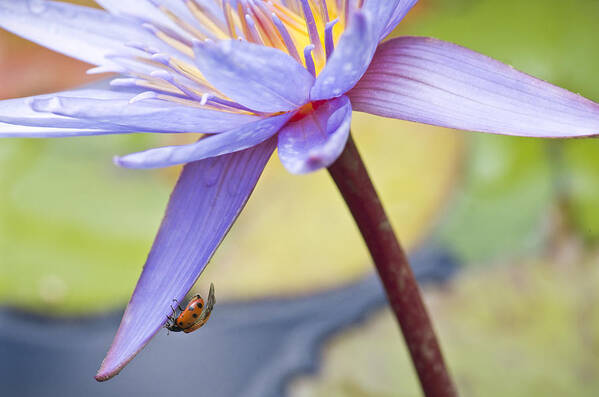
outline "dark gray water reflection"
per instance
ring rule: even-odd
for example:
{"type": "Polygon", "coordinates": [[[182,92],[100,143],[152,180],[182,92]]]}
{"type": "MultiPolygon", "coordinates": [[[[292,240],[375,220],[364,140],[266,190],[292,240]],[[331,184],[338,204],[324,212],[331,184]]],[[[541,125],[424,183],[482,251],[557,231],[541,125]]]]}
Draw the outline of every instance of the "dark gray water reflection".
{"type": "MultiPolygon", "coordinates": [[[[250,302],[219,302],[206,326],[196,333],[167,335],[161,331],[140,354],[113,380],[99,384],[93,377],[118,327],[121,312],[87,319],[61,319],[43,318],[9,309],[0,310],[0,396],[87,397],[109,397],[131,395],[164,397],[168,395],[226,397],[231,396],[256,397],[278,397],[283,395],[288,380],[296,374],[313,371],[317,368],[320,348],[328,337],[362,320],[370,313],[387,305],[378,277],[371,276],[341,288],[290,299],[272,299],[250,302]]],[[[413,257],[413,265],[419,280],[441,282],[452,276],[456,267],[453,259],[441,250],[428,248],[413,257]]]]}

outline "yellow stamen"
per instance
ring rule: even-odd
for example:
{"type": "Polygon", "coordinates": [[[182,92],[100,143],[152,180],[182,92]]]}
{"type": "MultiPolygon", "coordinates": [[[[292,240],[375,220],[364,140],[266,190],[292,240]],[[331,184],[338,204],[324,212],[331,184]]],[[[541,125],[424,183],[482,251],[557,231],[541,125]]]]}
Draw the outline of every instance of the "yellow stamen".
{"type": "Polygon", "coordinates": [[[186,1],[186,5],[193,15],[206,29],[215,34],[218,39],[229,39],[230,37],[215,23],[209,18],[206,15],[194,1],[186,1]]]}
{"type": "Polygon", "coordinates": [[[228,108],[224,105],[220,106],[217,104],[206,104],[202,105],[197,101],[178,97],[167,95],[162,94],[158,94],[155,98],[167,101],[179,103],[180,104],[204,109],[215,110],[223,112],[241,114],[253,115],[253,113],[241,110],[234,108],[228,108]]]}
{"type": "MultiPolygon", "coordinates": [[[[156,37],[171,47],[192,59],[196,57],[191,43],[194,39],[203,40],[219,40],[239,39],[279,49],[293,56],[307,68],[306,61],[302,55],[309,45],[314,45],[315,49],[312,53],[314,68],[317,75],[323,70],[327,62],[325,51],[327,45],[325,30],[326,24],[337,19],[332,31],[333,46],[337,43],[347,25],[347,14],[355,9],[363,6],[364,0],[288,0],[239,0],[235,3],[231,0],[220,0],[222,16],[217,16],[215,11],[208,7],[199,0],[183,0],[190,13],[185,17],[163,5],[158,6],[159,10],[181,29],[174,32],[160,26],[150,25],[152,31],[156,37]]],[[[140,79],[136,84],[142,87],[162,92],[159,98],[188,105],[240,113],[248,113],[209,83],[197,67],[173,56],[163,60],[162,55],[158,58],[136,58],[138,61],[180,76],[177,80],[170,81],[167,77],[131,73],[140,79]],[[205,101],[208,93],[213,100],[205,101]],[[221,100],[227,101],[221,104],[221,100]]]]}
{"type": "Polygon", "coordinates": [[[207,39],[209,37],[195,27],[178,17],[174,13],[162,6],[160,9],[162,10],[164,14],[168,16],[171,20],[198,39],[203,40],[207,39]]]}
{"type": "Polygon", "coordinates": [[[193,49],[191,47],[175,38],[168,35],[162,31],[156,31],[155,35],[161,40],[172,47],[178,50],[189,57],[193,57],[194,55],[193,49]]]}

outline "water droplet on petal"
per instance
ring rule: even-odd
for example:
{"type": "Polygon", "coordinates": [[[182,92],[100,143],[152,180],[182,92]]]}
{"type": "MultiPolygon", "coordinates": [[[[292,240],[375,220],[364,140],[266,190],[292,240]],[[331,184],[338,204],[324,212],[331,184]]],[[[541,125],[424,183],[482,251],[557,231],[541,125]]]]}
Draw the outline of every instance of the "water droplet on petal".
{"type": "Polygon", "coordinates": [[[47,102],[46,107],[46,111],[49,112],[59,112],[62,107],[62,103],[59,97],[53,97],[47,102]]]}
{"type": "Polygon", "coordinates": [[[35,14],[40,14],[46,10],[46,1],[44,0],[29,0],[28,2],[28,6],[30,11],[35,14]]]}
{"type": "Polygon", "coordinates": [[[74,10],[70,8],[66,8],[61,12],[64,17],[69,18],[73,18],[77,17],[77,12],[74,10]]]}
{"type": "Polygon", "coordinates": [[[203,183],[206,187],[214,186],[219,180],[222,170],[223,165],[221,161],[220,163],[216,157],[211,159],[207,159],[210,163],[210,165],[204,169],[203,174],[201,178],[203,183]]]}

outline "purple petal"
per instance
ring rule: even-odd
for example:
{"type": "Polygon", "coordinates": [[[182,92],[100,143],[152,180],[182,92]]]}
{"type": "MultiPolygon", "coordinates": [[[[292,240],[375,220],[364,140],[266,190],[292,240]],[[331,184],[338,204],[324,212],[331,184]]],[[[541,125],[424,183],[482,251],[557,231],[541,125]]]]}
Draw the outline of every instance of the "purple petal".
{"type": "Polygon", "coordinates": [[[127,99],[113,99],[77,98],[65,96],[55,96],[50,98],[35,99],[31,102],[31,106],[35,111],[48,112],[59,115],[92,121],[115,124],[140,131],[167,132],[183,132],[216,133],[226,131],[253,121],[259,120],[257,116],[218,111],[183,105],[172,102],[155,99],[148,99],[132,103],[127,99]]]}
{"type": "Polygon", "coordinates": [[[165,167],[200,160],[246,149],[262,142],[276,134],[285,123],[291,118],[292,114],[289,113],[272,117],[247,124],[233,130],[207,137],[195,143],[186,145],[161,147],[116,158],[115,163],[123,167],[134,168],[150,168],[165,167]]]}
{"type": "Polygon", "coordinates": [[[173,192],[162,224],[132,297],[122,319],[121,324],[111,347],[96,376],[99,381],[107,380],[114,376],[148,343],[150,339],[162,326],[171,310],[170,306],[174,298],[181,301],[204,269],[207,263],[246,203],[275,147],[275,138],[247,150],[192,163],[186,165],[173,192]]]}
{"type": "Polygon", "coordinates": [[[63,95],[75,97],[93,97],[109,99],[121,99],[132,95],[119,92],[104,90],[88,90],[65,91],[59,94],[49,94],[26,98],[19,98],[0,101],[0,137],[55,137],[85,135],[113,134],[130,133],[130,129],[110,123],[102,123],[91,120],[85,120],[34,111],[29,105],[36,99],[47,99],[57,95],[63,95]]]}
{"type": "Polygon", "coordinates": [[[216,43],[209,42],[195,44],[196,64],[209,82],[220,91],[233,100],[251,109],[262,112],[292,111],[308,102],[310,89],[314,81],[313,76],[301,65],[294,59],[280,50],[251,43],[234,40],[227,40],[216,43]]]}
{"type": "Polygon", "coordinates": [[[404,17],[412,7],[416,4],[418,0],[366,0],[363,9],[369,12],[373,15],[373,20],[375,24],[376,36],[378,40],[381,40],[391,32],[404,17]]]}
{"type": "Polygon", "coordinates": [[[279,132],[278,154],[282,163],[289,172],[296,174],[308,173],[330,165],[338,158],[345,146],[350,130],[352,106],[349,100],[345,95],[325,102],[319,105],[316,110],[297,121],[289,123],[279,132]]]}
{"type": "Polygon", "coordinates": [[[599,135],[599,104],[518,71],[509,66],[460,46],[431,38],[404,37],[387,41],[379,48],[367,73],[349,95],[354,109],[378,115],[453,128],[511,135],[542,137],[570,137],[599,135]]]}
{"type": "Polygon", "coordinates": [[[312,101],[328,99],[340,96],[352,88],[366,71],[378,44],[371,22],[371,15],[364,13],[358,12],[353,14],[348,27],[341,37],[336,47],[323,70],[318,76],[311,90],[310,97],[312,101]]]}
{"type": "Polygon", "coordinates": [[[59,2],[39,0],[23,1],[7,1],[0,1],[0,27],[46,47],[92,64],[113,64],[105,56],[116,53],[132,53],[132,49],[124,45],[131,41],[149,42],[153,45],[159,43],[151,34],[123,19],[100,10],[59,2]]]}
{"type": "Polygon", "coordinates": [[[372,59],[378,44],[401,20],[418,0],[367,0],[361,11],[354,13],[350,19],[349,25],[341,37],[336,47],[323,70],[317,78],[311,93],[311,100],[322,100],[340,96],[353,88],[366,71],[372,59]]]}

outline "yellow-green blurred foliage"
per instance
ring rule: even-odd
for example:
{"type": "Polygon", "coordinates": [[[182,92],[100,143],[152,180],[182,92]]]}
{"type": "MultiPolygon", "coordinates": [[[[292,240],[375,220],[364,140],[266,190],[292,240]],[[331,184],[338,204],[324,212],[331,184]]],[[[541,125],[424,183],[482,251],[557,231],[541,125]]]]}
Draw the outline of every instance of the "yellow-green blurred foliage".
{"type": "MultiPolygon", "coordinates": [[[[290,176],[276,158],[270,164],[242,216],[201,278],[207,283],[212,280],[226,292],[238,296],[258,296],[266,294],[291,294],[340,284],[356,278],[372,270],[366,249],[345,205],[328,174],[323,171],[307,176],[290,176]]],[[[352,127],[358,144],[381,196],[401,239],[410,248],[423,239],[440,215],[455,179],[462,148],[460,137],[448,130],[355,113],[352,127]]]]}

